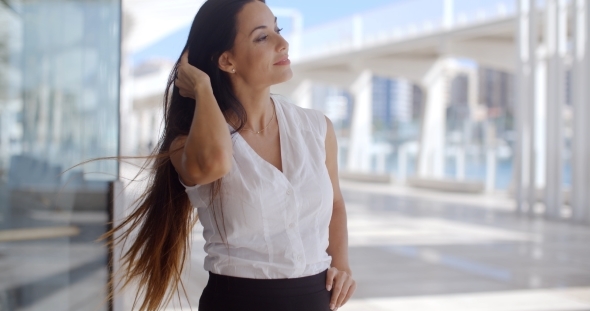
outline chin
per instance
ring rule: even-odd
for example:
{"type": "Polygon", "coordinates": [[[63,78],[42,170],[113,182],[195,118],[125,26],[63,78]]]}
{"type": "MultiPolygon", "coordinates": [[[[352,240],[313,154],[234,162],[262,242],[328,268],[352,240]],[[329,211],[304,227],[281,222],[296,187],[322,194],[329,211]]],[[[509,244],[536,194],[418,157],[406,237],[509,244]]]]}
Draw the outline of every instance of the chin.
{"type": "Polygon", "coordinates": [[[293,73],[291,69],[290,68],[284,72],[277,80],[275,84],[279,84],[285,82],[286,82],[292,79],[293,75],[293,73]]]}

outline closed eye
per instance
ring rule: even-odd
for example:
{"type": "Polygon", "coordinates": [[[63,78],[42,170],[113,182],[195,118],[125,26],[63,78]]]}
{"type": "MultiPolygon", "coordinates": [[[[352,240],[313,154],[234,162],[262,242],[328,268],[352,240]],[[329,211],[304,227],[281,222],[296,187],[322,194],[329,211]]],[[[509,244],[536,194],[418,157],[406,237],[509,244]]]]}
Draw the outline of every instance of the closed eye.
{"type": "MultiPolygon", "coordinates": [[[[256,38],[256,42],[260,42],[266,40],[268,37],[268,35],[265,35],[261,37],[257,39],[256,38]]],[[[283,29],[284,28],[278,28],[274,31],[277,32],[279,35],[283,29]]]]}

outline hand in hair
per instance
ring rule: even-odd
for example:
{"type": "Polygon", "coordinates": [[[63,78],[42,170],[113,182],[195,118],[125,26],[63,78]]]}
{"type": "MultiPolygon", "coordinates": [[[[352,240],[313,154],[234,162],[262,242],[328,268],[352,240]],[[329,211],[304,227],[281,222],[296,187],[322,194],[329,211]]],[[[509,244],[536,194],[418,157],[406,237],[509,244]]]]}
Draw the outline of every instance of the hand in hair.
{"type": "Polygon", "coordinates": [[[184,97],[188,97],[194,99],[197,97],[196,95],[199,89],[203,87],[211,87],[210,77],[204,72],[188,63],[188,55],[189,51],[187,50],[182,54],[180,62],[177,69],[176,78],[174,83],[177,88],[178,86],[180,95],[184,97]]]}

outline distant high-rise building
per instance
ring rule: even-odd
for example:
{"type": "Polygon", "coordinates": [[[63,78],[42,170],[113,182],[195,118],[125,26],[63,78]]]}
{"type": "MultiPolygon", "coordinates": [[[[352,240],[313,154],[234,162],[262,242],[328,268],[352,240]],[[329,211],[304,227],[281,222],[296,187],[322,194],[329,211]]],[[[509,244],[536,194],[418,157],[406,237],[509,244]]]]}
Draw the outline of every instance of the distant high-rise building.
{"type": "Polygon", "coordinates": [[[468,75],[465,73],[458,73],[455,77],[451,79],[450,85],[449,96],[449,106],[468,106],[469,100],[469,83],[470,83],[468,75]]]}
{"type": "Polygon", "coordinates": [[[420,120],[422,117],[422,113],[424,105],[424,94],[420,86],[413,84],[412,87],[412,120],[420,120]]]}
{"type": "Polygon", "coordinates": [[[478,98],[479,103],[483,104],[489,108],[504,110],[514,106],[514,76],[509,73],[493,69],[480,67],[478,70],[479,87],[478,98]]]}
{"type": "Polygon", "coordinates": [[[373,79],[373,99],[372,103],[373,119],[373,123],[377,129],[392,129],[395,123],[404,122],[410,122],[414,116],[414,102],[413,100],[415,91],[413,85],[408,81],[404,79],[393,79],[376,76],[373,79]]]}

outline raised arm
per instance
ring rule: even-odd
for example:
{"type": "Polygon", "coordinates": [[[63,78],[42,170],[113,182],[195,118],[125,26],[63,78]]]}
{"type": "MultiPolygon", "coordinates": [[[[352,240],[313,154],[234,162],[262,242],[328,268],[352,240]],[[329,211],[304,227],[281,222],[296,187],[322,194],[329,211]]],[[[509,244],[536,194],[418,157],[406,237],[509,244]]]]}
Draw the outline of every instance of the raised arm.
{"type": "Polygon", "coordinates": [[[170,155],[172,163],[184,184],[188,186],[211,183],[227,174],[231,168],[233,150],[230,133],[225,119],[213,94],[210,80],[207,74],[188,63],[188,52],[185,52],[181,59],[175,84],[180,90],[181,96],[194,98],[196,104],[190,130],[188,136],[179,136],[171,143],[170,151],[177,150],[170,155]]]}

